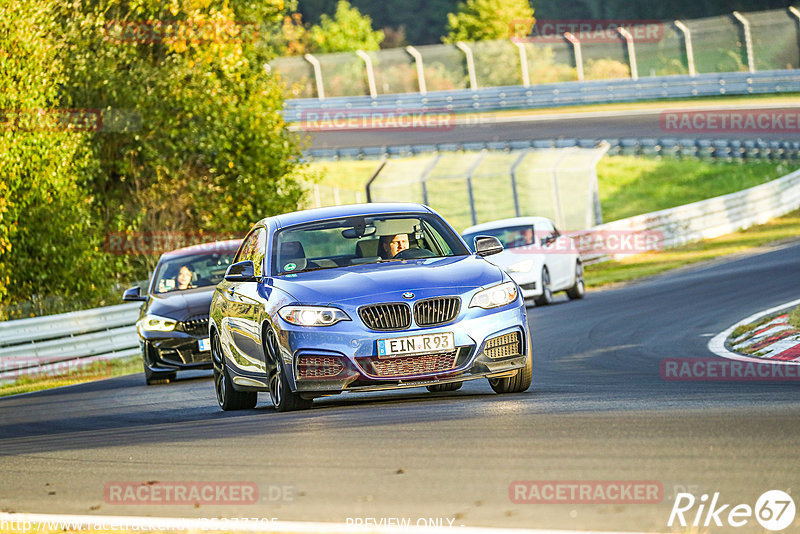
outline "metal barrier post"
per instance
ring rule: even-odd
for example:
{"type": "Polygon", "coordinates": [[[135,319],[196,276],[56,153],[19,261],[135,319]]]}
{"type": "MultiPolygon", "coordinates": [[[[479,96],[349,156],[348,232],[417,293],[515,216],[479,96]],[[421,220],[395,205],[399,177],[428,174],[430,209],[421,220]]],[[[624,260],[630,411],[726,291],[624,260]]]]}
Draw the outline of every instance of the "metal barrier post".
{"type": "Polygon", "coordinates": [[[691,34],[690,29],[685,24],[678,20],[674,20],[675,27],[682,33],[687,57],[687,65],[690,76],[696,76],[696,72],[691,34]]]}
{"type": "Polygon", "coordinates": [[[375,179],[376,179],[387,163],[388,157],[386,154],[384,154],[377,168],[373,172],[366,185],[366,192],[367,202],[370,203],[372,202],[371,190],[371,186],[375,179]]]}
{"type": "Polygon", "coordinates": [[[577,37],[576,37],[570,32],[564,32],[563,37],[572,45],[578,81],[584,81],[583,59],[582,56],[581,44],[577,37]]]}
{"type": "MultiPolygon", "coordinates": [[[[799,27],[800,25],[800,10],[792,6],[789,6],[788,9],[789,13],[794,16],[797,20],[797,23],[799,27]]],[[[798,39],[798,46],[800,49],[800,36],[798,39]]]]}
{"type": "Polygon", "coordinates": [[[360,50],[356,50],[356,54],[364,61],[367,74],[370,95],[373,99],[377,97],[377,93],[375,80],[373,67],[371,59],[369,55],[362,50],[358,49],[360,50]]]}
{"type": "Polygon", "coordinates": [[[466,43],[460,41],[455,44],[465,55],[467,64],[468,74],[470,82],[470,90],[478,90],[478,85],[476,75],[473,55],[472,51],[466,43]]]}
{"type": "Polygon", "coordinates": [[[436,156],[433,159],[424,170],[420,178],[421,183],[422,187],[423,199],[423,204],[428,205],[428,200],[427,181],[430,175],[433,171],[438,162],[442,156],[442,154],[437,152],[436,156]]]}
{"type": "Polygon", "coordinates": [[[628,30],[620,26],[616,28],[619,34],[626,41],[631,77],[634,81],[638,80],[638,69],[636,60],[634,42],[633,37],[628,30]]]}
{"type": "Polygon", "coordinates": [[[523,43],[516,40],[511,41],[518,47],[521,67],[521,72],[523,84],[524,87],[530,87],[530,80],[526,49],[523,43]]]}
{"type": "Polygon", "coordinates": [[[510,176],[511,180],[512,192],[514,202],[515,216],[520,217],[521,215],[518,196],[517,187],[516,172],[518,167],[527,155],[528,155],[532,149],[528,148],[512,163],[510,170],[510,176]]]}
{"type": "Polygon", "coordinates": [[[555,222],[559,228],[563,228],[564,224],[558,182],[558,168],[565,158],[573,152],[574,152],[574,148],[563,149],[561,156],[555,162],[551,170],[551,175],[555,213],[555,222]]]}
{"type": "Polygon", "coordinates": [[[485,157],[488,152],[485,148],[478,155],[468,171],[467,176],[467,183],[471,215],[472,225],[477,225],[477,215],[475,206],[473,189],[472,184],[472,178],[474,173],[485,157]]]}
{"type": "Polygon", "coordinates": [[[325,98],[325,94],[324,90],[322,72],[320,63],[317,58],[310,54],[305,54],[304,57],[312,66],[314,70],[314,74],[316,85],[318,99],[321,100],[325,98]]]}
{"type": "Polygon", "coordinates": [[[419,91],[421,95],[425,95],[427,93],[425,77],[423,60],[422,56],[418,50],[414,47],[409,45],[405,49],[413,58],[415,62],[417,74],[418,79],[419,91]]]}
{"type": "Polygon", "coordinates": [[[746,53],[747,55],[748,68],[749,72],[754,73],[755,71],[751,34],[749,21],[742,15],[738,11],[734,11],[732,14],[742,25],[744,33],[746,53]]]}

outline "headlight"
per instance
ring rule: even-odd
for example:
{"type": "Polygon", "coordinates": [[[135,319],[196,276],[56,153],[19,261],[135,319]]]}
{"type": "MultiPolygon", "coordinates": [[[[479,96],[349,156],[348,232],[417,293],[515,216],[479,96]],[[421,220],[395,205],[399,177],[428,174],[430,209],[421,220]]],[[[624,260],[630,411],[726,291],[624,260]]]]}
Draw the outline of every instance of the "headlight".
{"type": "Polygon", "coordinates": [[[472,299],[469,307],[478,307],[486,309],[490,309],[508,304],[516,300],[517,296],[517,288],[515,282],[506,282],[481,291],[475,294],[472,299]]]}
{"type": "Polygon", "coordinates": [[[345,320],[350,320],[349,316],[341,310],[333,307],[301,306],[287,306],[280,309],[278,313],[282,319],[292,324],[302,326],[329,326],[345,320]]]}
{"type": "Polygon", "coordinates": [[[508,272],[530,272],[533,266],[533,260],[527,260],[519,262],[513,264],[508,267],[508,272]]]}
{"type": "Polygon", "coordinates": [[[155,315],[147,314],[146,316],[137,321],[137,329],[148,331],[157,331],[166,332],[174,330],[177,322],[176,320],[155,315]]]}

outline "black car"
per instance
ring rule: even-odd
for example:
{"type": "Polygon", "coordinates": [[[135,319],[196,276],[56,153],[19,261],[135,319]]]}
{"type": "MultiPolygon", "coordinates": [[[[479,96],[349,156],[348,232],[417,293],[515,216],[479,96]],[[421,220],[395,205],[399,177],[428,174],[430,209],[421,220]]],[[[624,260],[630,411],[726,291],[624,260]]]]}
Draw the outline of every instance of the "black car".
{"type": "Polygon", "coordinates": [[[241,240],[231,240],[192,246],[164,253],[159,259],[146,296],[142,295],[140,287],[136,286],[124,291],[123,301],[143,301],[140,316],[136,324],[140,340],[146,384],[166,383],[175,379],[177,370],[196,369],[210,369],[212,365],[208,334],[209,308],[215,287],[223,278],[228,267],[241,244],[241,240]]]}

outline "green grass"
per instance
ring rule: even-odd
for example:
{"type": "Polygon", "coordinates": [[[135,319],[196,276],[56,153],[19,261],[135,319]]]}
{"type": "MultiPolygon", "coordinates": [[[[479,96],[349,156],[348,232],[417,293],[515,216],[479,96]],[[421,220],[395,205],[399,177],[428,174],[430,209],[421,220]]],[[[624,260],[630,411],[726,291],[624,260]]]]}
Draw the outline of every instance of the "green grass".
{"type": "Polygon", "coordinates": [[[798,239],[800,235],[800,209],[784,216],[772,220],[764,224],[723,236],[661,251],[646,253],[615,261],[609,261],[587,266],[585,272],[587,286],[595,288],[612,285],[662,273],[674,269],[732,254],[750,251],[758,247],[778,242],[798,239]]]}
{"type": "Polygon", "coordinates": [[[602,159],[597,166],[600,199],[604,221],[612,221],[636,215],[673,207],[746,189],[782,176],[798,168],[798,163],[714,161],[691,159],[662,159],[628,156],[609,156],[602,159]]]}
{"type": "Polygon", "coordinates": [[[789,314],[788,319],[789,324],[796,328],[800,329],[800,305],[792,310],[789,314]]]}
{"type": "Polygon", "coordinates": [[[14,382],[0,386],[0,397],[48,389],[63,386],[87,382],[118,376],[134,374],[142,372],[142,365],[140,355],[116,360],[109,360],[105,362],[97,362],[79,370],[53,376],[31,376],[23,377],[14,382]]]}

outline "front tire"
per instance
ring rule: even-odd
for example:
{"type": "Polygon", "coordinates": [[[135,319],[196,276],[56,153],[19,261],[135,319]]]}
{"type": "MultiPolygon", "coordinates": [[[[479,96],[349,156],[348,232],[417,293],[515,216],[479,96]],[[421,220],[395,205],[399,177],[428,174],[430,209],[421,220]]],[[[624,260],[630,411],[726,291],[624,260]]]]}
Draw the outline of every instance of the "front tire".
{"type": "Polygon", "coordinates": [[[542,306],[551,304],[553,300],[553,293],[550,287],[550,280],[549,273],[546,267],[543,267],[542,271],[541,280],[541,284],[542,292],[540,296],[534,298],[534,301],[537,306],[542,306]]]}
{"type": "Polygon", "coordinates": [[[583,268],[581,262],[577,261],[575,268],[575,284],[565,292],[570,300],[582,299],[585,295],[585,283],[583,275],[583,268]]]}
{"type": "Polygon", "coordinates": [[[218,335],[214,334],[211,341],[213,368],[215,390],[218,403],[220,407],[223,411],[227,411],[247,409],[251,409],[255,407],[257,402],[257,392],[247,391],[237,391],[234,386],[228,372],[218,335]]]}
{"type": "Polygon", "coordinates": [[[273,329],[269,327],[265,328],[264,343],[265,355],[275,363],[275,370],[268,378],[269,392],[273,405],[278,412],[283,412],[307,409],[311,407],[313,403],[313,399],[304,399],[298,394],[292,391],[286,378],[284,368],[280,356],[280,349],[277,337],[273,329]]]}

